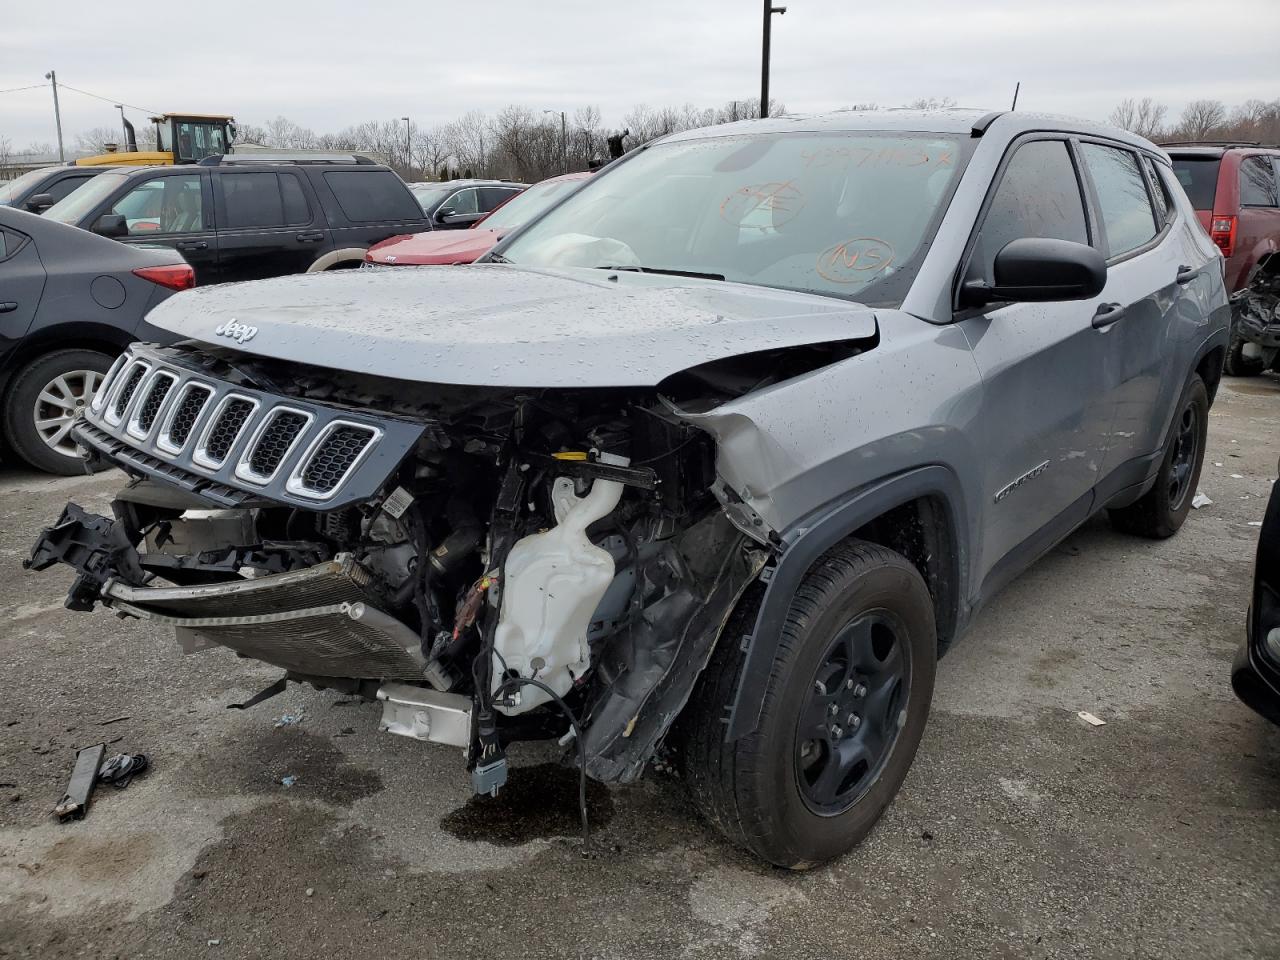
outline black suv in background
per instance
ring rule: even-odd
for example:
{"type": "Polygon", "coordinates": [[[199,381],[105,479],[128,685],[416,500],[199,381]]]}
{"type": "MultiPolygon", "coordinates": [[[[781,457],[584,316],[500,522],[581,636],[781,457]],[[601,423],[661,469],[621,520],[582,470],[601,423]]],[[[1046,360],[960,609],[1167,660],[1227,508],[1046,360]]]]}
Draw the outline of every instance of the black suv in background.
{"type": "Polygon", "coordinates": [[[129,243],[168,246],[180,251],[195,270],[197,284],[259,279],[295,273],[360,266],[368,246],[392,236],[429,230],[432,225],[403,181],[390,168],[350,155],[318,158],[212,157],[190,166],[147,167],[105,174],[48,210],[45,216],[129,243]]]}
{"type": "Polygon", "coordinates": [[[0,206],[8,206],[38,214],[47,210],[99,174],[121,169],[117,166],[89,166],[59,165],[30,171],[13,180],[0,183],[0,206]]]}
{"type": "Polygon", "coordinates": [[[425,214],[431,219],[432,229],[463,229],[471,226],[508,200],[527,189],[527,184],[506,180],[470,179],[458,179],[449,181],[414,183],[410,188],[425,214]]]}

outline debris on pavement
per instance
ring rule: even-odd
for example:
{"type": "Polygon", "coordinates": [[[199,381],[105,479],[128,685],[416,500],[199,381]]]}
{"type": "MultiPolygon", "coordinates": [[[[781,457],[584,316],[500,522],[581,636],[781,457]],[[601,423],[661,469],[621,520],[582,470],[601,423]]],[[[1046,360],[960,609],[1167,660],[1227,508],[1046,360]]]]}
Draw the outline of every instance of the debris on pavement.
{"type": "Polygon", "coordinates": [[[61,822],[84,817],[95,785],[105,752],[105,744],[100,743],[77,750],[76,759],[66,792],[55,806],[54,813],[61,822]]]}
{"type": "Polygon", "coordinates": [[[120,715],[104,720],[98,722],[97,726],[107,726],[122,721],[131,719],[131,715],[120,715]]]}
{"type": "Polygon", "coordinates": [[[1249,521],[1247,525],[1254,527],[1259,527],[1263,526],[1262,521],[1249,521]]]}
{"type": "Polygon", "coordinates": [[[1213,501],[1206,495],[1202,492],[1197,491],[1191,503],[1192,508],[1196,509],[1213,504],[1213,501]]]}
{"type": "Polygon", "coordinates": [[[284,714],[274,719],[274,727],[278,728],[300,724],[305,716],[300,712],[297,714],[284,714]]]}
{"type": "Polygon", "coordinates": [[[116,789],[123,789],[128,786],[132,779],[149,768],[149,761],[146,755],[141,753],[132,755],[121,753],[114,755],[103,764],[98,774],[98,778],[100,782],[112,784],[116,789]]]}
{"type": "Polygon", "coordinates": [[[287,775],[280,780],[281,784],[287,788],[295,785],[299,778],[295,775],[287,775]]]}
{"type": "Polygon", "coordinates": [[[1087,711],[1079,711],[1077,716],[1092,726],[1099,726],[1106,725],[1106,722],[1095,715],[1087,711]]]}

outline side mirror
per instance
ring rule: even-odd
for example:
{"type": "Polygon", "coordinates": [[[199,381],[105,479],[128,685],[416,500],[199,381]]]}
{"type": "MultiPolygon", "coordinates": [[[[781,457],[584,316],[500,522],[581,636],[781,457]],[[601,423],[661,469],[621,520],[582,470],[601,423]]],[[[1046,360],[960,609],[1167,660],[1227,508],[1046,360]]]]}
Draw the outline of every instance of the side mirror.
{"type": "Polygon", "coordinates": [[[1107,269],[1103,256],[1094,248],[1072,241],[1041,238],[1020,238],[1010,242],[997,253],[994,262],[994,285],[978,279],[962,285],[962,300],[966,306],[982,306],[995,301],[1020,302],[1042,302],[1084,300],[1099,295],[1106,285],[1107,269]]]}
{"type": "Polygon", "coordinates": [[[52,195],[48,193],[40,193],[32,196],[27,199],[25,203],[25,209],[33,213],[40,214],[51,207],[54,203],[52,195]]]}
{"type": "Polygon", "coordinates": [[[129,232],[128,226],[125,216],[118,214],[109,213],[101,215],[92,228],[92,232],[99,235],[112,238],[119,238],[128,236],[129,232]]]}
{"type": "Polygon", "coordinates": [[[435,220],[440,223],[445,223],[449,222],[449,218],[456,216],[456,211],[450,207],[445,207],[437,211],[435,215],[435,220]]]}

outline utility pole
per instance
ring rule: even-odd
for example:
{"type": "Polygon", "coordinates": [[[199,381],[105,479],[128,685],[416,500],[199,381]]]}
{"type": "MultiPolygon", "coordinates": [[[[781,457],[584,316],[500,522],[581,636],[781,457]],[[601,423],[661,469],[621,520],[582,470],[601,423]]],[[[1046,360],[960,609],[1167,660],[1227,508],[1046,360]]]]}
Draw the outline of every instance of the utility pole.
{"type": "Polygon", "coordinates": [[[406,172],[411,174],[412,170],[411,139],[411,131],[410,118],[407,116],[401,118],[406,124],[406,172]]]}
{"type": "MultiPolygon", "coordinates": [[[[561,120],[561,145],[562,173],[566,174],[570,171],[568,170],[567,151],[567,120],[565,111],[559,111],[559,115],[561,120]]],[[[542,113],[554,115],[557,111],[548,109],[544,109],[542,113]]]]}
{"type": "Polygon", "coordinates": [[[771,0],[764,0],[763,7],[763,30],[760,117],[767,118],[769,114],[769,81],[771,30],[771,18],[773,14],[785,14],[788,7],[782,6],[774,7],[771,0]]]}
{"type": "Polygon", "coordinates": [[[59,162],[65,162],[65,157],[62,131],[60,115],[60,109],[56,77],[56,71],[50,70],[45,76],[46,79],[50,80],[52,85],[58,146],[59,162]]]}

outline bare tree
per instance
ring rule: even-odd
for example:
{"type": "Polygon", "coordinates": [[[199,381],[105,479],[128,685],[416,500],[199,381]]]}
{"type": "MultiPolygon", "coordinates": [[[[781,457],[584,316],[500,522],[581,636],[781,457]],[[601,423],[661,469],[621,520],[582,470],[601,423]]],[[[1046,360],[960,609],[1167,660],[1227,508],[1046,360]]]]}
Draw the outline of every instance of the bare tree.
{"type": "Polygon", "coordinates": [[[1173,133],[1176,138],[1186,140],[1203,140],[1222,133],[1227,121],[1226,109],[1220,100],[1200,99],[1189,102],[1185,108],[1173,133]]]}
{"type": "Polygon", "coordinates": [[[1122,100],[1109,115],[1108,122],[1143,137],[1154,140],[1164,136],[1164,120],[1167,110],[1166,105],[1156,103],[1149,97],[1145,97],[1140,100],[1129,98],[1122,100]]]}
{"type": "Polygon", "coordinates": [[[903,105],[906,108],[920,110],[932,110],[952,108],[956,106],[956,102],[953,97],[945,96],[943,97],[928,97],[918,98],[903,105]]]}
{"type": "Polygon", "coordinates": [[[107,144],[113,144],[119,147],[123,146],[123,130],[106,127],[96,127],[91,129],[77,133],[74,139],[74,149],[79,152],[90,154],[100,154],[106,152],[107,144]]]}

